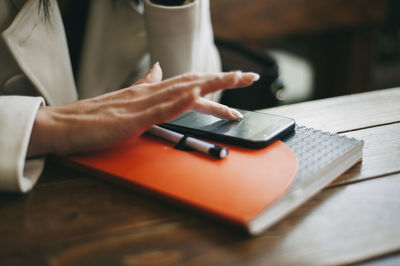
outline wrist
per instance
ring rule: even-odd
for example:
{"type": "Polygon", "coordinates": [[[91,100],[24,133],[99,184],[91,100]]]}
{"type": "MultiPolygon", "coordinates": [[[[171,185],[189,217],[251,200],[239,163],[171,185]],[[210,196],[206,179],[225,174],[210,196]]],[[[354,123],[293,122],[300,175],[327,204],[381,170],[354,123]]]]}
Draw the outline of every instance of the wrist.
{"type": "Polygon", "coordinates": [[[51,122],[50,115],[48,111],[48,107],[41,106],[38,110],[32,130],[27,152],[27,157],[42,155],[52,152],[51,145],[51,139],[54,137],[51,128],[51,122]]]}

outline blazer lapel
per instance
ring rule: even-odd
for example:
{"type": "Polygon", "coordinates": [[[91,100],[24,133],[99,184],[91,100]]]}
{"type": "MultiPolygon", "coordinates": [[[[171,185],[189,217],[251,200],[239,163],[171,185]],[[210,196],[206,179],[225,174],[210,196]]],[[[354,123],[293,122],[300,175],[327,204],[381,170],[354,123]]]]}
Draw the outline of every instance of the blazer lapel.
{"type": "Polygon", "coordinates": [[[15,18],[12,23],[3,33],[3,37],[6,43],[19,66],[26,75],[45,99],[48,104],[53,105],[63,105],[77,100],[77,94],[72,72],[68,49],[63,24],[58,6],[56,0],[50,0],[50,15],[48,19],[45,19],[43,13],[39,12],[38,1],[32,0],[28,0],[15,18]]]}

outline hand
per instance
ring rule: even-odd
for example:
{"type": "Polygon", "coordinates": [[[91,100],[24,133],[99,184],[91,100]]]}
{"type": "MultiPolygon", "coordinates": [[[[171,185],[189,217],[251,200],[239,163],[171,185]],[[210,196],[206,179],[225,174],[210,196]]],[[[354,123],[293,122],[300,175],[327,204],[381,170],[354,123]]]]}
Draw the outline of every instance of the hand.
{"type": "Polygon", "coordinates": [[[161,69],[157,63],[144,78],[129,87],[124,89],[92,98],[78,101],[69,105],[40,107],[34,124],[28,149],[28,156],[50,153],[62,155],[92,150],[108,146],[118,141],[133,137],[138,137],[154,124],[170,120],[190,108],[194,110],[212,114],[225,119],[236,119],[240,116],[238,112],[223,105],[202,99],[201,96],[224,89],[248,86],[258,79],[258,74],[234,72],[210,74],[188,73],[163,81],[161,69]]]}

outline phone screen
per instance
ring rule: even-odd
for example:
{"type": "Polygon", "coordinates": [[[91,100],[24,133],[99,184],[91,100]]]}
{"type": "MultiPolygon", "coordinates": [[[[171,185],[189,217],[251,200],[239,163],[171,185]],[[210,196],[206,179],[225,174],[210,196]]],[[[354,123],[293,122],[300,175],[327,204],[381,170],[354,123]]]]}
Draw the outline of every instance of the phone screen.
{"type": "Polygon", "coordinates": [[[271,141],[294,128],[294,120],[289,118],[250,111],[237,110],[243,114],[243,119],[236,121],[226,120],[220,119],[210,115],[201,114],[196,112],[186,112],[169,122],[163,125],[168,128],[191,134],[197,136],[219,140],[234,144],[242,144],[245,146],[262,147],[266,145],[271,141]]]}

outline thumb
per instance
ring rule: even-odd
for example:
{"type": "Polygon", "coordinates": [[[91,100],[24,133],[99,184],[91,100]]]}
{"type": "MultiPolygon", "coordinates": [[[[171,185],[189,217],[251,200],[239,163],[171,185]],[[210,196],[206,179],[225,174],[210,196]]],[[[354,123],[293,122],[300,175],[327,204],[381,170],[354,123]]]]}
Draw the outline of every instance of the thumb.
{"type": "Polygon", "coordinates": [[[162,79],[162,72],[159,62],[155,63],[146,75],[132,85],[137,85],[147,83],[153,83],[160,82],[162,79]]]}

